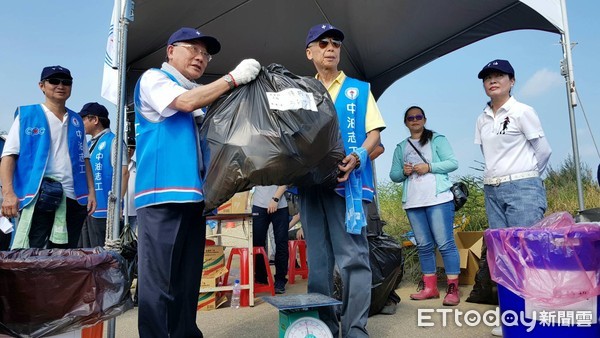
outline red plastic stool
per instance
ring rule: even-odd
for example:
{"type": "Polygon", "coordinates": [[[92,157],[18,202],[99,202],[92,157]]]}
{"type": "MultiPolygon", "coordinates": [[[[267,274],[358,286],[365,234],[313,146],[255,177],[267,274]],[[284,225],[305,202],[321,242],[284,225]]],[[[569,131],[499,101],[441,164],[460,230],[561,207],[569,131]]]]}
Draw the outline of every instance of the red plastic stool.
{"type": "Polygon", "coordinates": [[[290,284],[294,284],[296,275],[300,275],[305,280],[308,276],[308,268],[306,256],[306,244],[305,240],[289,240],[288,243],[289,256],[288,271],[288,281],[290,284]],[[296,264],[297,252],[300,257],[300,267],[297,269],[296,264]]]}
{"type": "Polygon", "coordinates": [[[88,327],[82,329],[82,332],[81,337],[84,338],[102,338],[103,334],[103,321],[92,326],[88,327]]]}
{"type": "MultiPolygon", "coordinates": [[[[232,260],[234,255],[238,255],[240,260],[240,285],[248,285],[249,283],[248,248],[232,248],[226,266],[228,271],[223,278],[223,285],[228,285],[229,270],[230,270],[232,260]]],[[[271,272],[267,254],[264,247],[253,247],[254,261],[256,267],[256,258],[257,254],[261,254],[263,257],[267,272],[268,285],[262,284],[254,283],[254,293],[270,292],[273,297],[275,295],[273,277],[271,272]]],[[[249,289],[242,289],[240,297],[240,306],[249,306],[249,289]]]]}

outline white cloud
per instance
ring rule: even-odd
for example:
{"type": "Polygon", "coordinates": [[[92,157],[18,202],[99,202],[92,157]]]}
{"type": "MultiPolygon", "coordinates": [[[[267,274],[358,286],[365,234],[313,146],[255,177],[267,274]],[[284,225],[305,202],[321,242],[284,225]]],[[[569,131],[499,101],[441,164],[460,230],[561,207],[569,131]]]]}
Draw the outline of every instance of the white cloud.
{"type": "Polygon", "coordinates": [[[528,98],[532,98],[540,96],[554,88],[560,86],[564,86],[564,79],[559,73],[551,71],[545,68],[538,71],[529,79],[525,83],[522,87],[519,93],[519,97],[528,98]]]}

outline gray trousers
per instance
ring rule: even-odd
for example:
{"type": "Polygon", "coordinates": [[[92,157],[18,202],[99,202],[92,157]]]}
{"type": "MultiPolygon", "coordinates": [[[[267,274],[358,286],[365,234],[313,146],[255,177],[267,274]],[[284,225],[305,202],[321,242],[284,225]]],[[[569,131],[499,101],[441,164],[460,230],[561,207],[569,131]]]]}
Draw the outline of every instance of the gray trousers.
{"type": "MultiPolygon", "coordinates": [[[[353,235],[346,232],[345,219],[345,200],[332,190],[316,186],[300,190],[301,220],[307,246],[307,257],[309,269],[308,286],[308,293],[320,293],[331,297],[334,291],[333,278],[334,265],[338,266],[343,284],[343,302],[341,310],[342,337],[368,337],[368,333],[366,328],[370,303],[372,278],[369,260],[369,249],[365,227],[360,235],[353,235]]],[[[335,309],[331,307],[319,307],[319,318],[326,323],[332,332],[334,337],[339,337],[339,326],[335,309]]]]}
{"type": "Polygon", "coordinates": [[[88,216],[82,230],[81,241],[82,247],[87,247],[91,248],[99,246],[102,247],[104,246],[106,237],[106,230],[107,218],[95,218],[91,216],[88,216]]]}

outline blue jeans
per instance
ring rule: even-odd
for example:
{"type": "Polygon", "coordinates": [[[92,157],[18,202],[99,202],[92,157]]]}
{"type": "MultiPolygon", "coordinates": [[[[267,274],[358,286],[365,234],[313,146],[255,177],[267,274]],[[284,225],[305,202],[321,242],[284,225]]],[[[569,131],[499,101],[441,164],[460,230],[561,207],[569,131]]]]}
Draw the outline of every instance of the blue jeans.
{"type": "Polygon", "coordinates": [[[542,219],[547,208],[546,192],[541,178],[536,177],[502,183],[498,186],[484,185],[485,204],[486,212],[488,219],[489,227],[493,229],[512,227],[529,227],[542,219]]]}
{"type": "Polygon", "coordinates": [[[460,272],[460,260],[453,233],[454,209],[453,200],[442,204],[406,209],[407,216],[415,236],[421,269],[423,274],[436,274],[436,261],[435,252],[436,244],[443,259],[445,270],[447,275],[458,275],[460,272]]]}

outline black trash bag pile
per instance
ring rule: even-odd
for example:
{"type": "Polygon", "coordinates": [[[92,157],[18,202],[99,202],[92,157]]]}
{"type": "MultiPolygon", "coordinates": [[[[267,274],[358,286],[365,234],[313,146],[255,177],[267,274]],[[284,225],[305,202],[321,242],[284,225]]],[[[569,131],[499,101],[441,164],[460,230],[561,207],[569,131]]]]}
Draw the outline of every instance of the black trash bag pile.
{"type": "Polygon", "coordinates": [[[339,171],[337,166],[344,156],[344,150],[334,104],[323,85],[315,78],[296,76],[277,63],[263,68],[256,79],[248,84],[237,88],[211,105],[200,129],[200,139],[203,155],[205,187],[204,196],[207,211],[214,209],[238,192],[249,190],[256,185],[284,185],[306,186],[320,184],[335,186],[339,171]]]}
{"type": "MultiPolygon", "coordinates": [[[[402,252],[402,246],[392,237],[382,232],[379,236],[368,236],[370,256],[370,264],[372,272],[371,301],[369,312],[369,317],[378,314],[383,308],[389,299],[397,303],[400,299],[394,292],[400,283],[403,277],[404,258],[402,252]]],[[[343,283],[340,275],[337,269],[334,272],[334,298],[342,301],[343,289],[343,283]]]]}
{"type": "Polygon", "coordinates": [[[498,292],[497,284],[492,279],[490,273],[487,256],[487,246],[484,240],[478,265],[479,268],[475,276],[473,288],[465,302],[494,305],[499,305],[498,292]]]}
{"type": "MultiPolygon", "coordinates": [[[[120,236],[121,244],[121,250],[120,254],[125,260],[125,267],[130,281],[132,281],[138,277],[138,246],[137,235],[130,225],[128,221],[124,226],[120,236]]],[[[133,300],[134,306],[137,305],[138,297],[137,298],[139,289],[136,284],[135,290],[135,294],[133,296],[133,300]]]]}
{"type": "Polygon", "coordinates": [[[132,308],[130,292],[131,282],[128,277],[123,257],[116,253],[99,247],[82,249],[23,249],[8,251],[0,251],[0,333],[16,337],[24,336],[35,337],[54,335],[71,331],[115,317],[132,308]]]}

